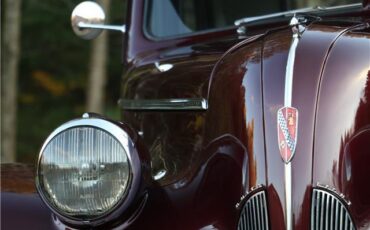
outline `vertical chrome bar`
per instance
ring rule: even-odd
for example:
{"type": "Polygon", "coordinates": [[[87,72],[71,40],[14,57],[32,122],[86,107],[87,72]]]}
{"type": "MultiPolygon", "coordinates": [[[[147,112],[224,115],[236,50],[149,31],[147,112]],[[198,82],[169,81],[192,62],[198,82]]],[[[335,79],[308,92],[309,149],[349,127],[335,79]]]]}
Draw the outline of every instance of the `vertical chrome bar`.
{"type": "Polygon", "coordinates": [[[255,197],[256,205],[256,213],[257,219],[256,217],[257,223],[257,229],[261,230],[259,229],[261,229],[260,212],[259,198],[259,194],[258,193],[255,197]]]}
{"type": "Polygon", "coordinates": [[[251,200],[252,204],[253,216],[253,221],[254,229],[257,229],[257,218],[256,211],[256,207],[255,203],[256,203],[255,197],[254,196],[251,200]]]}
{"type": "Polygon", "coordinates": [[[264,222],[266,226],[266,228],[264,229],[269,230],[268,214],[267,205],[266,195],[264,192],[263,197],[263,201],[264,205],[263,203],[264,210],[265,222],[264,222]]]}
{"type": "Polygon", "coordinates": [[[260,196],[260,203],[261,211],[260,209],[261,225],[261,229],[265,230],[266,229],[266,225],[265,221],[266,221],[264,218],[264,202],[263,204],[264,197],[264,193],[261,193],[260,196]]]}
{"type": "Polygon", "coordinates": [[[320,230],[323,230],[324,220],[324,213],[325,209],[324,206],[325,202],[326,194],[321,192],[322,194],[321,205],[319,206],[321,206],[320,210],[321,208],[320,219],[320,230]]]}
{"type": "Polygon", "coordinates": [[[248,229],[253,229],[252,216],[252,212],[250,200],[247,202],[248,206],[248,229]]]}
{"type": "Polygon", "coordinates": [[[260,198],[261,213],[261,217],[262,229],[265,230],[267,229],[266,224],[267,226],[267,219],[265,219],[265,208],[268,208],[264,206],[264,193],[261,193],[260,198]]]}
{"type": "MultiPolygon", "coordinates": [[[[293,40],[289,51],[286,69],[285,84],[284,101],[284,105],[287,106],[291,106],[292,102],[293,79],[293,74],[295,57],[296,49],[297,48],[299,39],[299,35],[295,33],[293,33],[293,40]]],[[[291,22],[291,25],[295,27],[298,20],[294,17],[291,22]]]]}
{"type": "Polygon", "coordinates": [[[344,223],[345,227],[345,230],[348,230],[348,226],[349,228],[348,223],[348,214],[346,214],[344,220],[345,218],[345,225],[344,223]]]}
{"type": "Polygon", "coordinates": [[[339,203],[338,201],[334,202],[336,203],[335,214],[335,221],[336,219],[335,224],[335,228],[333,229],[339,229],[339,222],[338,224],[339,216],[339,203]]]}
{"type": "Polygon", "coordinates": [[[244,220],[244,217],[243,219],[244,213],[244,209],[243,209],[240,215],[238,223],[238,230],[242,230],[243,228],[244,222],[243,224],[244,220]]]}
{"type": "Polygon", "coordinates": [[[242,217],[242,221],[243,225],[242,223],[242,229],[245,230],[246,230],[247,222],[245,214],[245,208],[244,208],[242,217]]]}
{"type": "MultiPolygon", "coordinates": [[[[291,107],[292,105],[293,76],[295,57],[296,51],[301,33],[299,29],[299,19],[295,16],[290,20],[290,25],[292,28],[293,34],[293,38],[291,46],[288,54],[288,58],[287,62],[285,79],[284,100],[284,107],[291,107]]],[[[291,163],[290,161],[285,164],[284,170],[285,174],[285,214],[286,230],[293,230],[292,207],[292,174],[291,163]]]]}
{"type": "Polygon", "coordinates": [[[284,168],[285,178],[285,200],[286,198],[285,206],[286,214],[285,212],[286,222],[286,229],[288,230],[292,230],[292,174],[291,176],[292,171],[291,162],[286,163],[284,168]]]}
{"type": "Polygon", "coordinates": [[[325,230],[328,230],[329,226],[328,227],[329,221],[329,211],[330,201],[330,197],[328,194],[326,197],[325,213],[325,230]]]}
{"type": "Polygon", "coordinates": [[[318,190],[318,194],[317,207],[318,207],[317,210],[317,217],[316,215],[317,223],[317,228],[315,229],[319,230],[320,228],[320,220],[322,208],[321,205],[321,201],[323,198],[323,196],[321,192],[319,191],[318,190]]]}
{"type": "Polygon", "coordinates": [[[334,216],[334,212],[335,200],[332,196],[331,199],[331,210],[330,214],[331,212],[330,217],[330,230],[334,230],[334,223],[335,221],[334,216]]]}
{"type": "Polygon", "coordinates": [[[311,208],[311,230],[314,230],[315,228],[315,221],[314,223],[315,217],[314,219],[316,208],[318,207],[315,205],[316,199],[316,193],[317,193],[315,189],[312,192],[311,208]]]}
{"type": "Polygon", "coordinates": [[[343,213],[342,215],[343,211],[343,207],[340,207],[340,215],[339,219],[340,217],[339,229],[342,230],[343,230],[343,213]]]}

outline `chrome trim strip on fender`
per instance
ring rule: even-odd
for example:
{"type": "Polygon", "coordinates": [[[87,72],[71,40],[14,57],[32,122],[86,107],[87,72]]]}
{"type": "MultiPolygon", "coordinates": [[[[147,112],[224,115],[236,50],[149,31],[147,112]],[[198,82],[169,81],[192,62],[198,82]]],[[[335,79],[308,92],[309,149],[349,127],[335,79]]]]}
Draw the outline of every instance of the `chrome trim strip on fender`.
{"type": "Polygon", "coordinates": [[[121,109],[126,110],[154,111],[185,111],[189,110],[194,111],[204,111],[208,109],[208,101],[203,98],[181,98],[179,99],[119,99],[118,103],[121,109]]]}
{"type": "MultiPolygon", "coordinates": [[[[291,107],[292,105],[293,76],[294,65],[296,49],[300,38],[305,29],[300,23],[305,22],[305,19],[294,16],[290,21],[290,25],[292,29],[293,34],[293,38],[291,46],[288,55],[286,70],[285,82],[284,97],[284,107],[291,107]]],[[[286,229],[291,230],[293,229],[292,216],[293,218],[292,207],[292,170],[291,161],[287,161],[289,162],[285,162],[284,168],[285,182],[285,209],[286,209],[285,213],[286,229]]]]}

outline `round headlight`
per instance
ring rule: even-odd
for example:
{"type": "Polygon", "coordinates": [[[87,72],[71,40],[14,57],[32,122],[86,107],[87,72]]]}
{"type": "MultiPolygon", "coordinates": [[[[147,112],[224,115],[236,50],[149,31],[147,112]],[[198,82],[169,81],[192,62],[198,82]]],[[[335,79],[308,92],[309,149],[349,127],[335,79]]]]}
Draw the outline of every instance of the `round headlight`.
{"type": "Polygon", "coordinates": [[[71,121],[63,125],[54,131],[45,142],[40,153],[37,170],[37,187],[39,192],[47,204],[58,213],[62,215],[73,219],[88,220],[94,219],[102,216],[110,212],[126,197],[132,178],[132,172],[131,168],[128,142],[129,138],[126,133],[118,126],[111,122],[97,118],[91,118],[87,119],[80,119],[71,121]]]}

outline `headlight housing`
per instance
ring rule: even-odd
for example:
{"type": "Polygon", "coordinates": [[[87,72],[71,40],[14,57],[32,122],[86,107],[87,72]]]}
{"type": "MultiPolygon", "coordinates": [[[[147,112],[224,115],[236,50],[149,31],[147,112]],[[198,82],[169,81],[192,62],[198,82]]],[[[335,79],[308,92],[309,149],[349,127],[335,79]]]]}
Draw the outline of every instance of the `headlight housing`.
{"type": "Polygon", "coordinates": [[[72,220],[89,222],[107,215],[117,209],[130,198],[133,183],[137,183],[140,172],[140,162],[135,154],[135,147],[127,132],[114,122],[99,118],[86,115],[85,118],[73,120],[64,124],[51,133],[45,142],[40,152],[37,167],[36,186],[45,203],[58,215],[72,220]]]}

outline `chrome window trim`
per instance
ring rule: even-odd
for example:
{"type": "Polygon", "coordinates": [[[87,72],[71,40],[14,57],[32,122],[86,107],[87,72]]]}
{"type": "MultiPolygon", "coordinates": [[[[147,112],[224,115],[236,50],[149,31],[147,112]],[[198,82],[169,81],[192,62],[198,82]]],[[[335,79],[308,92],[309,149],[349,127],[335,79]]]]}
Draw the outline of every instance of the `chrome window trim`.
{"type": "Polygon", "coordinates": [[[126,110],[154,111],[185,111],[189,110],[204,111],[208,109],[208,101],[203,98],[181,98],[177,99],[119,99],[118,103],[121,109],[126,110]]]}
{"type": "Polygon", "coordinates": [[[253,23],[253,22],[265,20],[272,19],[280,17],[290,17],[297,14],[313,14],[324,13],[328,13],[340,10],[346,10],[361,9],[363,4],[359,3],[353,3],[355,4],[350,4],[335,6],[326,7],[324,6],[309,7],[291,10],[285,11],[286,12],[281,12],[273,13],[265,15],[248,17],[236,20],[234,23],[237,27],[243,24],[253,23]]]}

